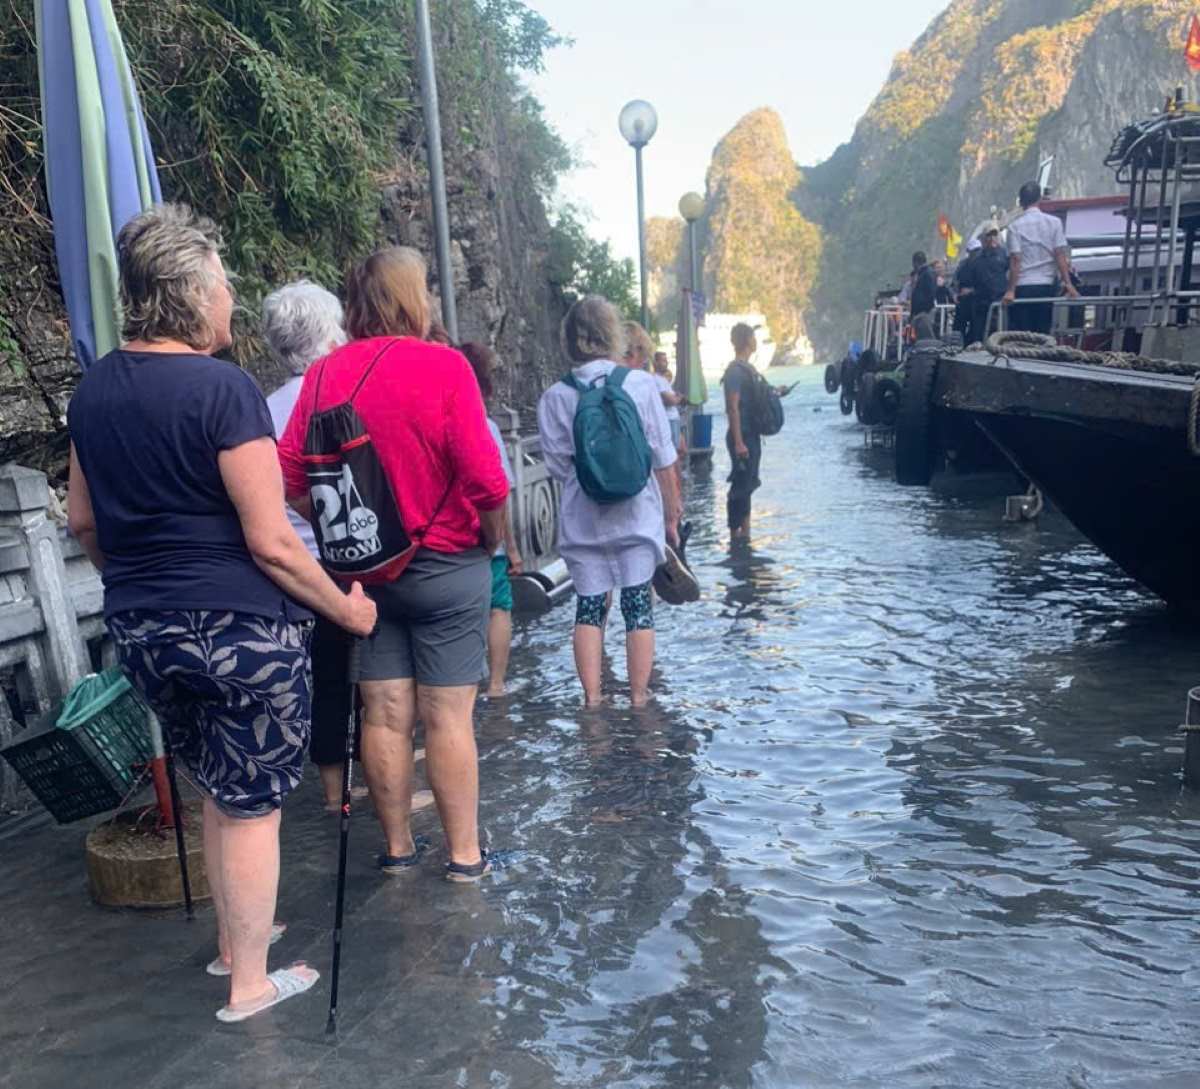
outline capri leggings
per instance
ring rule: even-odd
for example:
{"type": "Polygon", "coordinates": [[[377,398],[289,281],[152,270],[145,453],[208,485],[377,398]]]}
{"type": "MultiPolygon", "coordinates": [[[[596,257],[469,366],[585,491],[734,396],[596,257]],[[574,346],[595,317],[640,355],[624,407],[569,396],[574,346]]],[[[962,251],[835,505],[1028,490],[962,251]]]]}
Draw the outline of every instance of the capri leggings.
{"type": "MultiPolygon", "coordinates": [[[[651,583],[647,582],[636,586],[622,588],[620,592],[620,607],[627,632],[654,629],[651,583]]],[[[580,595],[577,600],[576,625],[603,628],[608,610],[608,594],[602,593],[588,596],[580,595]]]]}

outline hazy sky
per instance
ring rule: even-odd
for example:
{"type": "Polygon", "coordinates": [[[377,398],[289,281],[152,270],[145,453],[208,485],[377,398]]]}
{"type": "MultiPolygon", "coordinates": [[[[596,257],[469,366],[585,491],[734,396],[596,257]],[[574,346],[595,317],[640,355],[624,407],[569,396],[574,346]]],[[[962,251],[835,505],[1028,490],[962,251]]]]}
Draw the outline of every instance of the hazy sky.
{"type": "Polygon", "coordinates": [[[794,157],[802,166],[822,160],[852,135],[854,124],[884,82],[894,56],[914,40],[948,0],[527,0],[557,31],[575,39],[575,45],[550,53],[545,73],[529,80],[550,121],[587,164],[562,182],[561,196],[593,211],[592,233],[612,239],[618,254],[636,255],[636,199],[633,152],[617,131],[618,112],[628,99],[644,98],[654,105],[660,118],[657,134],[644,151],[647,215],[675,215],[678,198],[691,188],[703,193],[705,173],[714,145],[742,115],[764,104],[776,108],[784,119],[794,157]]]}

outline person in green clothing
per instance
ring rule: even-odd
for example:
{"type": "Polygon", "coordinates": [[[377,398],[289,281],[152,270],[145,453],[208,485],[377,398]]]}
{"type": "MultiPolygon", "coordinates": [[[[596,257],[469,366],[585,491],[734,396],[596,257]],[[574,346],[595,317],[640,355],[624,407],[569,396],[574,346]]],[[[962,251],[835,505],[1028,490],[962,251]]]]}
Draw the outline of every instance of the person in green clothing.
{"type": "MultiPolygon", "coordinates": [[[[503,542],[491,558],[492,580],[490,611],[487,633],[488,675],[487,697],[500,697],[506,694],[505,682],[511,647],[513,598],[510,575],[522,573],[522,562],[511,520],[506,511],[503,542]]],[[[466,342],[458,348],[471,365],[486,402],[493,395],[491,374],[495,366],[495,354],[489,347],[476,342],[466,342]]],[[[516,484],[505,445],[496,424],[489,418],[486,423],[497,446],[510,489],[516,484]]]]}

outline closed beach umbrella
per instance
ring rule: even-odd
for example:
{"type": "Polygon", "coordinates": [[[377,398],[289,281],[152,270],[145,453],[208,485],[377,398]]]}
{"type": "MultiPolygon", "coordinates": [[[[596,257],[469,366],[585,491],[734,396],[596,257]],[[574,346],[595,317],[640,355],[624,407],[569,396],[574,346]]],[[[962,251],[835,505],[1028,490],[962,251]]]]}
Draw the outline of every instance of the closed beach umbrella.
{"type": "Polygon", "coordinates": [[[698,329],[703,312],[704,298],[686,289],[681,294],[680,320],[677,329],[675,391],[683,397],[687,405],[698,408],[703,406],[707,399],[707,388],[700,359],[698,329]]]}
{"type": "Polygon", "coordinates": [[[119,344],[120,322],[115,236],[128,220],[162,199],[142,111],[110,0],[36,0],[36,24],[47,185],[61,284],[67,307],[75,352],[83,369],[119,344]]]}

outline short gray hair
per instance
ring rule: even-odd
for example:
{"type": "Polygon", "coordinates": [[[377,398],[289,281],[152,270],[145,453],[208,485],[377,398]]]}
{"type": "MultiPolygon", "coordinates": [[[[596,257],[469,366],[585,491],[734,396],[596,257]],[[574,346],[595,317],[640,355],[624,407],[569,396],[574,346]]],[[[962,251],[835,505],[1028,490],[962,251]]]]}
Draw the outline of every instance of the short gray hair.
{"type": "Polygon", "coordinates": [[[165,203],[131,218],[119,232],[117,243],[121,301],[124,313],[123,332],[124,340],[179,340],[199,350],[209,348],[215,337],[209,317],[210,302],[217,282],[208,264],[211,257],[220,253],[222,236],[214,223],[183,204],[165,203]]]}
{"type": "Polygon", "coordinates": [[[563,320],[560,329],[560,340],[564,352],[573,363],[582,363],[597,359],[610,359],[618,362],[624,355],[626,339],[620,315],[615,306],[601,295],[588,295],[574,303],[563,320]]]}
{"type": "Polygon", "coordinates": [[[302,375],[314,361],[327,353],[332,345],[343,345],[347,339],[343,327],[344,311],[336,296],[312,281],[304,279],[280,287],[263,299],[261,330],[268,347],[276,361],[294,375],[302,375]]]}

